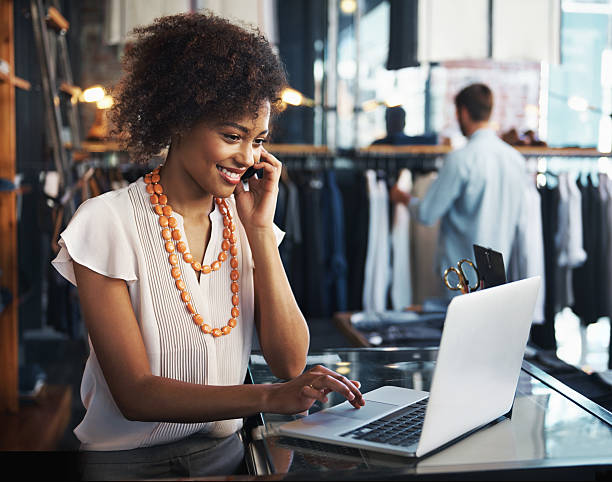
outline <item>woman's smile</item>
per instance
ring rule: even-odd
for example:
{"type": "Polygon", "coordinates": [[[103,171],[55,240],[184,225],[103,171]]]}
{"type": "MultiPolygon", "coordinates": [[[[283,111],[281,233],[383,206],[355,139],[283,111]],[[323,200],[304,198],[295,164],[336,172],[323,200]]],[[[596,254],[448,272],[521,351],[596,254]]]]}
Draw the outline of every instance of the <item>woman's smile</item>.
{"type": "Polygon", "coordinates": [[[238,184],[242,175],[246,170],[246,168],[239,169],[237,168],[229,168],[219,165],[215,165],[222,178],[227,182],[234,185],[238,184]]]}

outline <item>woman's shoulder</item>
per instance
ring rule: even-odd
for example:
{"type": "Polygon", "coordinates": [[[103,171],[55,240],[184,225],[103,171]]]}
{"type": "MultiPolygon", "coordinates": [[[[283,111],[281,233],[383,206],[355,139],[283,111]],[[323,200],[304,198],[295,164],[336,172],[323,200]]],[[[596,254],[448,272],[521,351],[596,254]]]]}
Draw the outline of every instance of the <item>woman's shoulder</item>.
{"type": "Polygon", "coordinates": [[[112,190],[86,200],[82,203],[77,210],[78,214],[84,212],[101,216],[114,215],[117,213],[124,213],[130,210],[133,203],[132,198],[139,190],[144,189],[144,182],[140,178],[132,183],[118,189],[112,190]]]}

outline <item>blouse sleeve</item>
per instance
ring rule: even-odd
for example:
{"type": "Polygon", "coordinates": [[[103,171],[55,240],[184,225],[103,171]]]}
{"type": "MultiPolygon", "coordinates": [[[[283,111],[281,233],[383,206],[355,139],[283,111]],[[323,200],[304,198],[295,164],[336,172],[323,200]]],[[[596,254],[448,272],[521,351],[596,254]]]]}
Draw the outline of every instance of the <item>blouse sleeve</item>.
{"type": "Polygon", "coordinates": [[[60,250],[52,264],[60,274],[74,285],[77,285],[74,273],[73,262],[80,264],[95,272],[108,277],[130,281],[137,281],[136,258],[132,245],[129,241],[119,217],[115,215],[111,206],[101,197],[97,197],[88,200],[79,206],[65,230],[61,233],[59,242],[60,250]]]}
{"type": "Polygon", "coordinates": [[[276,239],[277,248],[279,246],[284,238],[285,234],[285,232],[280,229],[276,224],[273,224],[273,228],[276,239]]]}

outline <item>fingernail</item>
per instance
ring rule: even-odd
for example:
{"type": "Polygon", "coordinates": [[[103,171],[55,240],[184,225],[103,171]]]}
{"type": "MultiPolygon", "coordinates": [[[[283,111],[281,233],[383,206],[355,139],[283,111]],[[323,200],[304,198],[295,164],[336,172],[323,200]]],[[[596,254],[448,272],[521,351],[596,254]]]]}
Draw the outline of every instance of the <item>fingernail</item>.
{"type": "Polygon", "coordinates": [[[355,399],[355,395],[351,392],[349,394],[349,400],[353,400],[355,399]]]}

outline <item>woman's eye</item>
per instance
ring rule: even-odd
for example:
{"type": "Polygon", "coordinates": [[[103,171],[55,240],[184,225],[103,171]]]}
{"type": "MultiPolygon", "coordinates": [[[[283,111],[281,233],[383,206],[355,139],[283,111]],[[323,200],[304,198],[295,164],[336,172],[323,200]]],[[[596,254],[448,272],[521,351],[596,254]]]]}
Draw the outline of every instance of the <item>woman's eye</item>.
{"type": "Polygon", "coordinates": [[[224,134],[224,137],[228,140],[234,142],[235,142],[241,139],[240,138],[238,135],[234,134],[224,134]]]}
{"type": "Polygon", "coordinates": [[[263,138],[259,138],[261,139],[256,139],[252,142],[255,144],[259,146],[264,144],[267,140],[263,138]]]}

